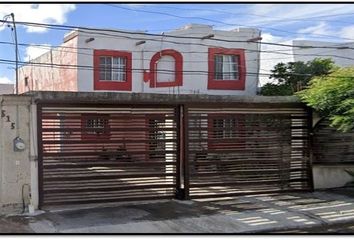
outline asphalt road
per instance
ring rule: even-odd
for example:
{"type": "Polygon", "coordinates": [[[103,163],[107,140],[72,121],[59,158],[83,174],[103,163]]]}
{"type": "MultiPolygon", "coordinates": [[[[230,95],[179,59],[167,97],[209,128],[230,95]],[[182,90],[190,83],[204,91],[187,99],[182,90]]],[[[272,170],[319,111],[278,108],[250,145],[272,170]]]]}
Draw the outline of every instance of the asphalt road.
{"type": "Polygon", "coordinates": [[[0,233],[143,233],[233,233],[252,234],[256,233],[287,234],[347,234],[354,233],[354,188],[348,188],[308,193],[299,193],[267,194],[240,196],[215,199],[204,199],[189,201],[168,200],[147,202],[129,203],[109,206],[105,204],[98,206],[73,206],[48,209],[35,215],[0,216],[0,233]]]}
{"type": "Polygon", "coordinates": [[[353,234],[354,232],[354,222],[350,222],[352,223],[338,224],[332,224],[324,226],[317,227],[311,228],[307,228],[291,230],[269,232],[267,233],[280,234],[353,234]]]}

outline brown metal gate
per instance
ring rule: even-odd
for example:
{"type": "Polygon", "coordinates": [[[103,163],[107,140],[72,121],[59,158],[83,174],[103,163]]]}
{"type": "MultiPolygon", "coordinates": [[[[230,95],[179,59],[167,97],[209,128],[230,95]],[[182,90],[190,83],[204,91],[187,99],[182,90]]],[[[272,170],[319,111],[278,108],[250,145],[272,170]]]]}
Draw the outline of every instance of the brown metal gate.
{"type": "Polygon", "coordinates": [[[199,198],[270,192],[305,190],[312,190],[310,142],[311,116],[302,106],[277,107],[273,105],[245,105],[236,108],[235,104],[181,105],[118,105],[59,104],[39,103],[38,108],[39,173],[40,207],[57,204],[108,202],[170,198],[199,198]]]}
{"type": "Polygon", "coordinates": [[[193,198],[200,198],[255,193],[303,190],[312,189],[312,179],[309,148],[310,144],[308,131],[311,126],[310,116],[304,108],[282,108],[261,106],[245,107],[234,107],[230,104],[218,104],[213,106],[189,107],[184,110],[185,138],[186,145],[185,152],[188,166],[185,166],[185,182],[186,194],[193,198]]]}
{"type": "Polygon", "coordinates": [[[179,173],[176,167],[179,160],[179,134],[177,126],[179,121],[178,108],[166,106],[141,106],[125,105],[121,106],[99,105],[94,106],[86,105],[74,105],[38,104],[38,111],[39,167],[40,206],[56,204],[88,203],[150,199],[173,198],[179,185],[179,173]]]}

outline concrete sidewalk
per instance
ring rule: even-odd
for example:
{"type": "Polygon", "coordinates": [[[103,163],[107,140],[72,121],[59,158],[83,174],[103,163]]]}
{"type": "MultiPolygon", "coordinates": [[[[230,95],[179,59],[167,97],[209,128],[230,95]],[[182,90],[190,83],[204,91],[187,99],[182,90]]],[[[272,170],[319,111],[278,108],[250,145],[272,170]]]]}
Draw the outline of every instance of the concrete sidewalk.
{"type": "Polygon", "coordinates": [[[54,209],[48,210],[36,216],[10,216],[0,218],[0,233],[10,232],[61,233],[255,233],[260,232],[262,233],[321,227],[321,229],[342,223],[354,222],[354,189],[349,187],[340,189],[310,193],[293,193],[257,195],[214,199],[208,199],[189,201],[178,201],[174,200],[137,203],[128,205],[124,204],[106,207],[99,206],[76,209],[54,209]]]}

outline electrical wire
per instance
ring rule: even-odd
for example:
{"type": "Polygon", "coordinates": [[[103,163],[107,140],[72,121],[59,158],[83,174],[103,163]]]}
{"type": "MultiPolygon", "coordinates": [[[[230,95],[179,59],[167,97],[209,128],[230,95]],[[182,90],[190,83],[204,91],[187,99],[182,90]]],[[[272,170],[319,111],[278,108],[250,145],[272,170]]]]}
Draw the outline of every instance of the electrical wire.
{"type": "MultiPolygon", "coordinates": [[[[252,52],[269,53],[282,55],[293,56],[321,57],[326,58],[332,57],[342,59],[350,60],[354,60],[354,58],[337,55],[331,54],[323,54],[327,52],[327,51],[316,53],[318,54],[307,54],[293,53],[289,53],[289,49],[288,52],[283,52],[262,50],[256,51],[258,50],[247,50],[247,49],[244,51],[248,52],[252,52]]],[[[77,51],[69,51],[61,49],[60,48],[76,49],[93,50],[95,49],[93,48],[79,48],[60,46],[53,46],[49,47],[48,45],[40,44],[29,44],[19,43],[19,46],[34,46],[38,48],[46,49],[51,50],[57,52],[74,53],[80,55],[90,56],[94,56],[93,53],[88,53],[77,51]]],[[[196,53],[200,53],[207,54],[207,52],[205,51],[189,51],[187,52],[183,51],[180,53],[187,53],[185,54],[196,53]]],[[[206,60],[188,60],[184,62],[198,62],[202,63],[205,62],[209,62],[206,60]]],[[[0,44],[7,44],[12,45],[15,43],[0,41],[0,44]]],[[[270,60],[285,59],[283,58],[270,58],[266,59],[260,59],[263,60],[270,60]]],[[[147,52],[156,53],[156,51],[148,50],[144,50],[144,52],[147,52]]],[[[129,52],[136,52],[140,53],[142,51],[134,50],[133,50],[129,52]]],[[[256,60],[254,60],[246,60],[246,62],[252,62],[256,60]]],[[[137,59],[140,60],[145,60],[149,61],[151,59],[137,59]]]]}
{"type": "MultiPolygon", "coordinates": [[[[290,22],[297,21],[311,21],[311,22],[315,21],[328,22],[332,22],[345,23],[352,24],[352,22],[348,22],[335,20],[319,19],[318,18],[338,16],[341,15],[341,14],[335,15],[323,15],[311,17],[301,18],[288,18],[276,17],[267,15],[255,14],[240,12],[232,12],[224,10],[215,9],[209,10],[211,9],[195,8],[188,8],[171,7],[169,6],[167,7],[163,5],[161,6],[160,4],[159,9],[169,9],[187,11],[206,11],[214,13],[217,12],[224,14],[227,14],[233,16],[237,16],[237,17],[241,15],[248,16],[253,16],[258,17],[276,19],[271,21],[271,20],[266,23],[270,22],[279,21],[285,22],[290,21],[290,22]]],[[[346,14],[342,14],[343,15],[354,15],[354,13],[344,13],[346,14]]]]}
{"type": "MultiPolygon", "coordinates": [[[[74,28],[78,31],[90,34],[98,34],[105,35],[109,37],[130,39],[143,40],[150,40],[161,41],[161,39],[136,38],[125,36],[120,36],[99,32],[103,30],[102,29],[87,28],[80,27],[77,30],[76,27],[64,25],[43,24],[24,22],[16,22],[19,24],[25,24],[34,25],[44,27],[51,27],[62,30],[62,29],[69,30],[74,28]],[[90,29],[98,32],[86,31],[81,29],[90,29]]],[[[30,63],[31,65],[57,67],[76,68],[92,70],[94,68],[91,66],[86,66],[70,65],[60,64],[30,63]]],[[[116,32],[120,33],[136,35],[138,34],[142,35],[155,36],[162,36],[158,34],[151,34],[132,32],[128,32],[116,30],[104,30],[106,32],[116,32]]],[[[306,48],[314,48],[337,49],[342,49],[341,47],[329,46],[306,46],[306,48]]],[[[170,35],[163,35],[166,37],[176,38],[191,39],[195,39],[202,40],[197,37],[176,36],[170,35]]],[[[301,48],[304,46],[296,46],[287,44],[267,43],[262,44],[267,44],[279,46],[293,47],[297,47],[301,48]]],[[[247,41],[243,41],[220,39],[208,39],[208,41],[215,41],[238,42],[249,42],[247,41]]],[[[289,55],[293,55],[295,54],[270,51],[252,50],[255,52],[268,52],[272,53],[289,55]]],[[[11,60],[1,59],[1,64],[8,64],[13,62],[9,61],[11,60]]],[[[201,45],[210,47],[211,45],[190,42],[189,44],[201,45]]],[[[334,57],[344,58],[354,60],[353,58],[349,58],[335,55],[331,55],[334,57]]],[[[168,41],[177,44],[187,44],[179,42],[168,41]]],[[[134,69],[134,71],[142,71],[145,69],[134,69]]],[[[0,20],[3,23],[7,22],[7,18],[6,20],[0,20]]],[[[251,73],[249,72],[245,74],[259,74],[257,73],[251,73]]],[[[28,46],[32,44],[20,44],[28,46]]],[[[346,49],[354,49],[350,47],[346,47],[346,49]]],[[[90,48],[84,48],[87,50],[93,50],[90,48]]],[[[309,56],[315,56],[315,54],[309,54],[309,56]]],[[[304,56],[307,54],[298,54],[304,56]]],[[[264,75],[264,73],[259,73],[260,75],[264,75]]],[[[84,53],[76,52],[79,54],[83,54],[84,53]]],[[[19,61],[24,64],[26,62],[19,61]]],[[[317,55],[322,57],[324,55],[317,55]]],[[[58,46],[61,48],[64,46],[58,46]]],[[[79,49],[78,47],[73,49],[79,49]]],[[[251,51],[250,49],[245,51],[251,51]]],[[[164,41],[167,42],[167,40],[164,41]]],[[[186,71],[183,72],[186,73],[186,71]]]]}
{"type": "MultiPolygon", "coordinates": [[[[146,33],[132,32],[119,30],[107,29],[103,29],[84,27],[72,26],[68,25],[48,24],[29,22],[25,22],[17,21],[16,24],[28,26],[32,26],[43,27],[50,29],[63,30],[76,30],[79,32],[84,32],[88,33],[93,34],[108,36],[121,37],[129,39],[139,40],[160,41],[161,34],[146,33]],[[134,35],[141,35],[145,37],[136,38],[125,36],[120,36],[109,34],[106,32],[134,35]],[[156,38],[147,38],[146,36],[158,37],[156,38]]],[[[267,42],[259,42],[263,45],[278,46],[286,47],[313,48],[336,49],[340,48],[333,46],[305,46],[286,44],[267,42]]],[[[252,42],[245,40],[231,40],[214,38],[210,38],[203,41],[213,41],[235,43],[260,43],[258,42],[252,42]]],[[[167,38],[188,39],[193,40],[201,40],[200,37],[169,35],[165,34],[163,35],[167,38]]],[[[212,46],[211,45],[189,42],[191,43],[187,43],[191,45],[212,46]]],[[[185,43],[165,40],[165,42],[169,42],[177,44],[187,44],[185,43]]],[[[353,47],[346,47],[346,49],[354,49],[353,47]]],[[[6,22],[8,21],[0,20],[0,22],[6,22]]]]}
{"type": "MultiPolygon", "coordinates": [[[[42,63],[31,62],[26,65],[30,65],[42,67],[47,67],[65,69],[74,69],[87,70],[98,71],[100,70],[92,66],[81,65],[59,64],[42,63]]],[[[185,75],[198,76],[206,75],[207,76],[213,72],[207,71],[186,70],[180,71],[177,70],[175,71],[164,69],[159,69],[158,72],[167,73],[177,73],[181,72],[185,75]]],[[[265,73],[249,72],[245,72],[245,75],[253,76],[255,75],[270,76],[274,74],[265,73]]],[[[125,72],[134,73],[144,73],[147,69],[133,68],[130,70],[125,72]]],[[[15,64],[15,61],[11,60],[4,59],[0,59],[0,64],[6,64],[10,65],[15,64]]],[[[309,74],[285,73],[289,76],[304,76],[308,77],[315,76],[310,74],[309,74]]],[[[328,77],[335,78],[349,78],[346,76],[330,76],[328,77]]],[[[122,70],[122,68],[115,68],[113,67],[110,69],[115,70],[122,70]]]]}
{"type": "MultiPolygon", "coordinates": [[[[129,11],[139,12],[155,14],[163,15],[183,19],[197,19],[205,21],[207,21],[215,23],[220,23],[226,26],[237,26],[236,24],[232,24],[222,21],[206,18],[202,17],[198,17],[180,16],[179,15],[162,12],[156,11],[151,11],[139,9],[133,9],[112,4],[106,4],[106,5],[117,8],[129,11]]],[[[283,32],[288,34],[301,35],[302,33],[293,32],[279,29],[275,28],[260,26],[255,26],[245,25],[237,24],[240,26],[255,28],[268,29],[279,32],[283,32]]],[[[354,39],[348,38],[344,38],[336,36],[329,35],[323,34],[317,34],[307,33],[308,35],[315,36],[343,39],[348,40],[354,41],[354,39]]]]}

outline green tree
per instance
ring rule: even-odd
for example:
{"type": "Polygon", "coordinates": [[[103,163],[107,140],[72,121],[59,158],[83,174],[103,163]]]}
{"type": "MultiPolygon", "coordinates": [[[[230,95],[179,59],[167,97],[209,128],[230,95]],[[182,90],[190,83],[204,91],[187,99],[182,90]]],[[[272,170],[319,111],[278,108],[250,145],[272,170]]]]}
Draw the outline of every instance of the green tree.
{"type": "Polygon", "coordinates": [[[315,77],[310,81],[308,88],[297,93],[298,96],[307,104],[319,112],[322,117],[327,117],[331,121],[331,125],[341,131],[346,132],[354,129],[354,66],[349,68],[338,68],[328,75],[315,77]]]}
{"type": "Polygon", "coordinates": [[[278,63],[271,72],[270,79],[274,79],[276,83],[268,83],[262,86],[260,94],[267,96],[281,96],[292,95],[296,92],[306,87],[312,77],[317,76],[323,76],[328,74],[334,70],[335,68],[334,62],[330,59],[315,58],[314,60],[306,62],[299,61],[295,62],[282,63],[278,63]]]}

